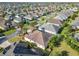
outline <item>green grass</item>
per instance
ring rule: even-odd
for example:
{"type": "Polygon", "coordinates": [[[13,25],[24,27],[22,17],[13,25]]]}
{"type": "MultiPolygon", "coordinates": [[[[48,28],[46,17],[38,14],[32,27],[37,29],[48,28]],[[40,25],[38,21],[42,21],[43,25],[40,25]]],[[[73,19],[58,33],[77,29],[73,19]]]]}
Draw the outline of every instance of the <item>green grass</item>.
{"type": "Polygon", "coordinates": [[[78,52],[70,47],[65,41],[62,41],[60,47],[54,47],[52,52],[50,54],[51,56],[57,52],[60,52],[64,50],[68,52],[69,56],[79,56],[79,52],[78,52]]]}
{"type": "Polygon", "coordinates": [[[0,47],[0,54],[3,50],[4,49],[0,47]]]}
{"type": "Polygon", "coordinates": [[[3,33],[5,35],[10,35],[16,31],[15,29],[10,29],[12,30],[9,30],[3,33]]]}
{"type": "Polygon", "coordinates": [[[13,43],[21,40],[21,37],[19,36],[17,36],[8,40],[10,43],[13,43]]]}

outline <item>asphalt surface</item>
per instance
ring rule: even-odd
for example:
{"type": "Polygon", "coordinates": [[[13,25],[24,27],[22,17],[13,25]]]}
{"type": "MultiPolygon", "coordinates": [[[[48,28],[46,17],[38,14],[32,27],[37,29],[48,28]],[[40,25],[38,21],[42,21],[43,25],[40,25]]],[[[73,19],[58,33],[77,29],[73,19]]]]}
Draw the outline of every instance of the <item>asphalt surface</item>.
{"type": "Polygon", "coordinates": [[[15,56],[15,54],[13,52],[16,46],[19,42],[18,41],[15,45],[13,44],[12,44],[10,49],[3,55],[5,56],[15,56]]]}
{"type": "Polygon", "coordinates": [[[0,38],[0,44],[6,41],[7,40],[12,38],[16,36],[20,33],[20,29],[16,29],[16,33],[15,31],[13,34],[6,36],[2,38],[0,38]]]}
{"type": "MultiPolygon", "coordinates": [[[[15,30],[17,31],[12,34],[7,36],[5,36],[1,38],[0,39],[0,44],[7,41],[7,40],[12,38],[16,36],[20,33],[21,29],[19,29],[19,28],[15,30]]],[[[15,47],[15,45],[11,45],[11,48],[8,50],[7,51],[5,54],[1,53],[0,52],[0,56],[13,56],[13,54],[14,56],[13,51],[15,47]]]]}

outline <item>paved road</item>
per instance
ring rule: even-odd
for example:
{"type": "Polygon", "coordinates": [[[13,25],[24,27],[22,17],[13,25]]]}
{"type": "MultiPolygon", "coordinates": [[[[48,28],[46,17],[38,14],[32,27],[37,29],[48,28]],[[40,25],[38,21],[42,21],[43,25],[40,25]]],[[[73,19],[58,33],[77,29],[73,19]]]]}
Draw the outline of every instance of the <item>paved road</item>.
{"type": "Polygon", "coordinates": [[[17,29],[16,32],[15,32],[12,34],[8,36],[7,35],[7,39],[13,38],[14,37],[20,33],[20,30],[17,29]]]}
{"type": "MultiPolygon", "coordinates": [[[[19,28],[15,30],[17,31],[12,34],[8,36],[4,36],[3,38],[0,38],[0,44],[2,44],[2,43],[7,41],[9,39],[14,37],[20,33],[21,29],[19,29],[19,28]]],[[[15,45],[14,47],[12,44],[11,49],[8,50],[5,55],[7,56],[12,55],[13,57],[14,53],[13,55],[13,51],[15,47],[15,45]]],[[[0,52],[0,56],[3,56],[5,54],[1,53],[0,52]]],[[[7,45],[7,44],[6,43],[6,45],[7,45]]]]}
{"type": "Polygon", "coordinates": [[[2,38],[0,38],[0,44],[4,42],[9,39],[14,37],[20,33],[20,29],[16,29],[16,30],[17,31],[12,34],[8,36],[6,36],[2,38]]]}

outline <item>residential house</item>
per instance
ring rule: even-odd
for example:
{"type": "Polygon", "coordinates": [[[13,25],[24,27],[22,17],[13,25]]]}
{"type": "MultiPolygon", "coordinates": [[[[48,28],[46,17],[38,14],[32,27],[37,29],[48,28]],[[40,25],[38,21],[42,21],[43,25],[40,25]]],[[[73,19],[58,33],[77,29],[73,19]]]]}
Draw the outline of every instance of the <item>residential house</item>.
{"type": "Polygon", "coordinates": [[[9,20],[11,15],[6,14],[7,15],[3,18],[6,20],[9,20]]]}
{"type": "Polygon", "coordinates": [[[47,45],[49,39],[51,38],[52,34],[46,32],[42,32],[37,30],[34,31],[29,33],[24,36],[26,37],[24,37],[26,41],[27,41],[31,42],[36,43],[37,46],[43,49],[45,49],[45,48],[47,45]]]}
{"type": "Polygon", "coordinates": [[[72,22],[71,27],[72,25],[72,29],[76,30],[79,29],[79,17],[75,18],[76,19],[72,22]]]}
{"type": "Polygon", "coordinates": [[[0,29],[3,29],[4,30],[6,26],[5,25],[5,20],[4,19],[0,17],[0,29]]]}
{"type": "Polygon", "coordinates": [[[79,33],[75,33],[74,36],[74,37],[79,43],[79,33]]]}
{"type": "Polygon", "coordinates": [[[61,23],[58,19],[52,19],[48,20],[49,23],[53,23],[54,25],[61,26],[62,25],[62,21],[61,23]]]}
{"type": "Polygon", "coordinates": [[[31,20],[32,20],[32,17],[34,16],[28,15],[27,15],[23,17],[26,19],[31,20]]]}
{"type": "Polygon", "coordinates": [[[60,20],[62,22],[66,20],[67,20],[67,18],[73,14],[73,13],[77,11],[77,9],[75,8],[72,9],[64,10],[59,13],[55,18],[56,19],[60,20]]]}
{"type": "Polygon", "coordinates": [[[60,27],[51,23],[47,23],[45,24],[41,25],[43,26],[39,26],[38,30],[45,32],[52,34],[55,34],[56,35],[59,30],[60,27]]]}
{"type": "Polygon", "coordinates": [[[22,21],[21,17],[15,17],[13,21],[16,23],[20,23],[22,21]]]}

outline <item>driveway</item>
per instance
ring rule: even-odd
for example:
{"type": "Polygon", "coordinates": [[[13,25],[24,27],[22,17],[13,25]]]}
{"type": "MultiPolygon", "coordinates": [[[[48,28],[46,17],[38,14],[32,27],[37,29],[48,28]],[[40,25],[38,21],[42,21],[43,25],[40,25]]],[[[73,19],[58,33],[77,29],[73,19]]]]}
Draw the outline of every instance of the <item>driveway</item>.
{"type": "Polygon", "coordinates": [[[16,46],[19,42],[18,41],[15,45],[13,44],[12,44],[10,49],[6,52],[4,56],[15,56],[15,54],[13,52],[16,46]]]}

